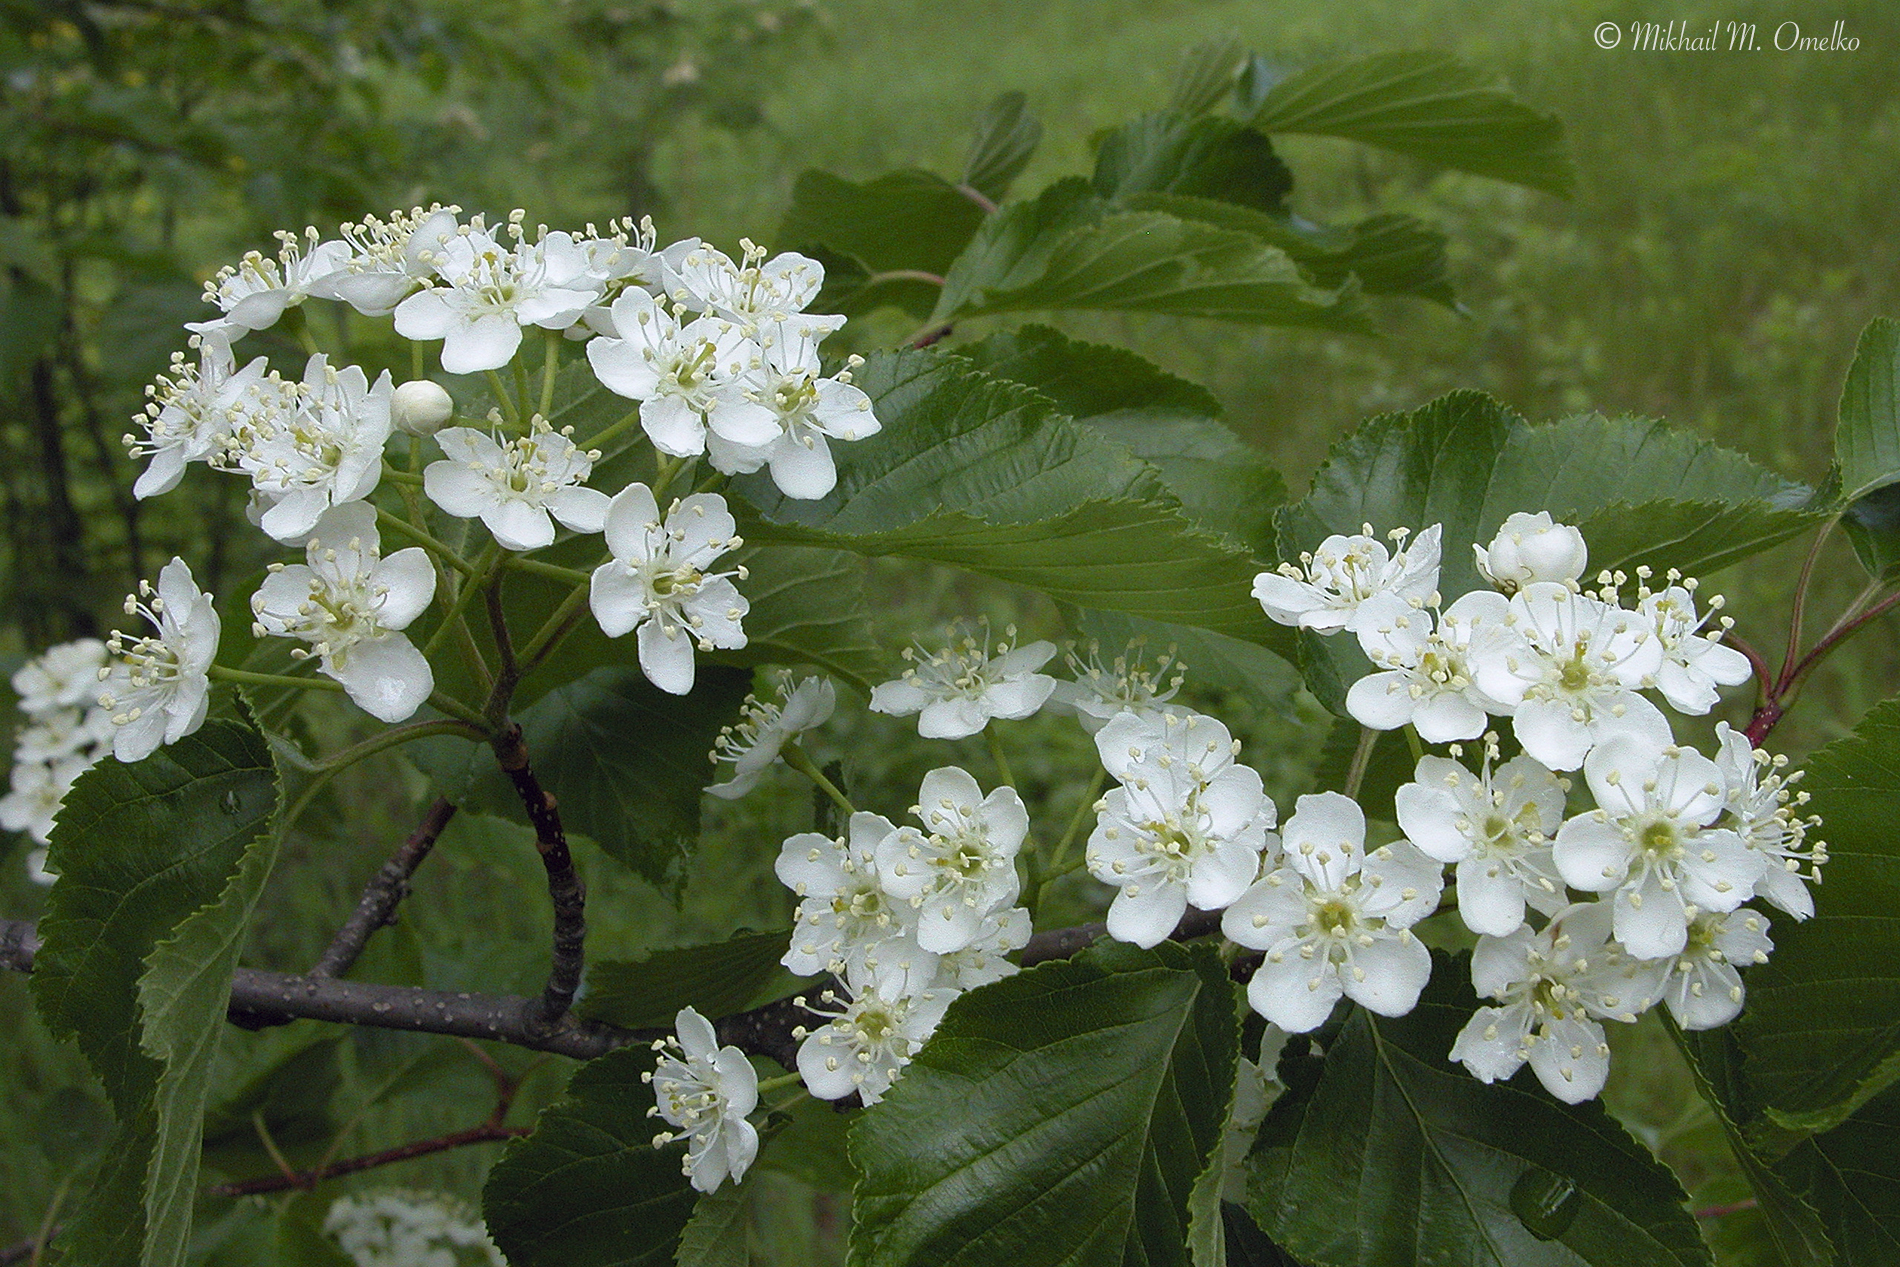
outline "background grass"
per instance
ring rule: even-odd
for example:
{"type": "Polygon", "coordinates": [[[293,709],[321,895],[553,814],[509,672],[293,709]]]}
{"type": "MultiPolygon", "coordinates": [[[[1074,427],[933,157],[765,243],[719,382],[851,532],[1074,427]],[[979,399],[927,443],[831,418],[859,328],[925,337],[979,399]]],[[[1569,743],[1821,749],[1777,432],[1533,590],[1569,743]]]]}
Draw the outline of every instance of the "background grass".
{"type": "MultiPolygon", "coordinates": [[[[681,108],[650,134],[598,140],[619,84],[599,67],[563,111],[522,108],[547,94],[529,83],[391,78],[381,106],[393,120],[454,118],[465,133],[458,167],[382,185],[389,204],[435,197],[565,224],[651,208],[664,235],[770,239],[798,171],[816,165],[856,179],[908,164],[956,172],[972,115],[997,91],[1020,87],[1046,123],[1045,142],[1017,190],[1087,167],[1093,133],[1165,101],[1180,52],[1229,31],[1291,69],[1328,56],[1424,46],[1458,52],[1565,119],[1580,178],[1568,202],[1326,141],[1287,141],[1298,210],[1329,220],[1375,209],[1412,211],[1447,228],[1462,312],[1401,300],[1378,305],[1380,338],[1352,339],[1144,318],[1068,318],[1072,332],[1124,344],[1217,392],[1236,431],[1266,450],[1297,490],[1338,434],[1374,412],[1412,407],[1455,386],[1488,389],[1534,420],[1585,410],[1665,417],[1811,483],[1824,475],[1838,386],[1863,323],[1899,309],[1900,111],[1892,70],[1900,50],[1900,10],[1885,0],[1727,4],[1718,12],[1664,14],[1645,3],[1275,0],[1146,0],[824,0],[781,45],[747,63],[744,111],[681,108]],[[1845,28],[1862,41],[1857,53],[1677,54],[1596,48],[1596,23],[1676,18],[1845,28]],[[644,185],[628,176],[631,149],[640,149],[644,185]]],[[[518,895],[538,888],[534,855],[518,831],[467,819],[453,828],[365,969],[493,989],[530,985],[540,966],[546,913],[518,895]]],[[[777,840],[810,822],[805,792],[781,778],[739,809],[716,803],[681,906],[585,850],[597,957],[783,923],[788,907],[768,868],[777,840]]],[[[421,782],[394,765],[366,771],[341,788],[280,868],[249,961],[288,968],[308,962],[420,802],[421,782]]],[[[94,1096],[79,1061],[37,1027],[22,978],[0,978],[0,1021],[13,1037],[0,1087],[0,1245],[32,1233],[73,1168],[94,1096]]],[[[1611,1105],[1711,1205],[1745,1194],[1723,1145],[1658,1027],[1621,1034],[1611,1105]]],[[[1892,692],[1897,659],[1889,621],[1819,674],[1781,736],[1795,754],[1844,731],[1871,702],[1892,692]]],[[[815,1173],[772,1174],[760,1230],[776,1264],[839,1262],[848,1212],[815,1173]]],[[[1047,610],[945,571],[879,564],[889,640],[976,608],[1045,625],[1047,610]]],[[[828,732],[855,785],[888,813],[900,812],[921,770],[950,759],[888,719],[853,717],[828,732]]],[[[467,1124],[485,1114],[483,1079],[471,1059],[448,1091],[397,1091],[347,1131],[344,1154],[467,1124]]],[[[1708,583],[1727,592],[1741,634],[1777,654],[1799,543],[1708,583]]],[[[1235,722],[1282,804],[1299,791],[1319,735],[1291,699],[1283,708],[1243,711],[1235,722]]],[[[1010,733],[1049,821],[1066,821],[1086,751],[1071,723],[1041,718],[1010,733]]],[[[347,1105],[430,1041],[354,1035],[333,1056],[347,1105]]],[[[356,1181],[475,1194],[490,1147],[415,1163],[356,1181]]],[[[1727,1265],[1771,1262],[1752,1213],[1706,1221],[1727,1265]]],[[[1815,600],[1823,619],[1860,588],[1859,570],[1838,542],[1825,553],[1815,600]]],[[[631,74],[691,81],[730,49],[685,41],[631,74]]],[[[183,233],[207,265],[233,251],[212,207],[183,233]]],[[[556,1061],[529,1079],[521,1114],[559,1091],[565,1067],[556,1061]]],[[[0,910],[31,916],[39,895],[8,867],[0,910]]],[[[579,46],[551,49],[555,73],[589,62],[579,46]]],[[[122,587],[100,583],[97,610],[109,613],[122,587]]],[[[1078,884],[1069,900],[1080,918],[1097,898],[1078,884]]],[[[254,1166],[258,1151],[238,1140],[230,1163],[254,1166]]],[[[984,754],[954,754],[988,778],[984,754]]]]}

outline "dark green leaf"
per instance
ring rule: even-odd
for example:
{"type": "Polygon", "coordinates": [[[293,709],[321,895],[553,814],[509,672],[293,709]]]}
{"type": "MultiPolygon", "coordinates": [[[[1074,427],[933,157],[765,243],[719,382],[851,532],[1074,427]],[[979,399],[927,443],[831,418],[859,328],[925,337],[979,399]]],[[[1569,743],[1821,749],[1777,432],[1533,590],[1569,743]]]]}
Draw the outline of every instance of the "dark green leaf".
{"type": "Polygon", "coordinates": [[[596,961],[588,967],[587,989],[579,1008],[585,1015],[627,1028],[672,1028],[679,1010],[690,1005],[712,1020],[795,993],[799,980],[784,971],[779,962],[787,950],[788,932],[740,934],[724,942],[651,951],[637,959],[596,961]]]}
{"type": "Polygon", "coordinates": [[[699,1197],[681,1236],[676,1259],[677,1267],[750,1267],[753,1237],[749,1226],[751,1187],[728,1183],[716,1192],[699,1197]]]}
{"type": "Polygon", "coordinates": [[[841,452],[838,488],[824,500],[788,500],[764,477],[743,477],[735,482],[761,516],[742,525],[749,539],[823,544],[870,554],[900,554],[947,563],[1038,589],[1077,605],[1130,612],[1218,630],[1278,648],[1291,641],[1267,621],[1248,591],[1260,566],[1253,556],[1192,523],[1153,467],[1055,412],[1047,398],[973,370],[961,358],[923,351],[877,356],[861,369],[856,381],[872,397],[883,431],[841,452]]]}
{"type": "Polygon", "coordinates": [[[1199,44],[1187,50],[1176,70],[1169,104],[1171,108],[1190,116],[1201,115],[1212,109],[1232,91],[1245,58],[1237,37],[1231,33],[1199,44]]]}
{"type": "Polygon", "coordinates": [[[1117,211],[1092,193],[1086,181],[1074,178],[1053,184],[1034,200],[1013,204],[988,219],[946,277],[943,294],[932,320],[945,321],[994,313],[1064,309],[1138,311],[1212,318],[1247,323],[1364,332],[1369,328],[1353,287],[1327,290],[1311,285],[1285,253],[1253,236],[1186,221],[1162,213],[1117,211]]]}
{"type": "Polygon", "coordinates": [[[1373,145],[1436,164],[1523,185],[1565,197],[1571,191],[1575,176],[1564,144],[1562,123],[1555,115],[1536,110],[1504,90],[1490,85],[1482,74],[1445,53],[1420,51],[1388,53],[1321,64],[1280,81],[1267,92],[1251,122],[1265,132],[1335,136],[1373,145]]]}
{"type": "Polygon", "coordinates": [[[998,95],[978,119],[962,182],[994,202],[1000,202],[1032,156],[1041,138],[1042,126],[1038,119],[1025,113],[1026,98],[1020,91],[1008,91],[998,95]]]}
{"type": "Polygon", "coordinates": [[[720,562],[722,567],[745,566],[751,575],[738,584],[751,605],[743,621],[748,646],[737,651],[708,653],[707,660],[744,666],[762,664],[807,665],[853,685],[868,694],[872,684],[885,678],[884,654],[872,630],[863,584],[863,558],[845,551],[782,546],[746,547],[720,562]]]}
{"type": "MultiPolygon", "coordinates": [[[[700,792],[717,774],[708,758],[720,727],[731,723],[752,681],[750,672],[701,663],[692,693],[677,697],[652,686],[638,668],[607,664],[548,692],[517,714],[538,780],[558,801],[566,830],[588,837],[620,862],[654,882],[663,883],[694,847],[699,833],[700,792]]],[[[459,742],[441,748],[466,753],[462,760],[468,782],[462,794],[447,786],[442,791],[464,807],[527,821],[512,784],[499,771],[487,747],[459,742]]]]}
{"type": "MultiPolygon", "coordinates": [[[[1416,765],[1402,732],[1396,731],[1377,732],[1357,799],[1371,818],[1395,821],[1394,798],[1399,787],[1413,780],[1416,765]]],[[[1364,729],[1350,718],[1335,718],[1327,734],[1319,763],[1313,774],[1313,791],[1342,791],[1364,729]]]]}
{"type": "Polygon", "coordinates": [[[491,1235],[514,1267],[671,1267],[697,1197],[681,1170],[684,1143],[652,1148],[655,1123],[645,1112],[653,1103],[653,1091],[640,1077],[654,1068],[655,1054],[637,1046],[608,1053],[577,1070],[562,1099],[542,1112],[531,1135],[511,1143],[489,1174],[483,1193],[483,1213],[491,1235]]]}
{"type": "Polygon", "coordinates": [[[1845,502],[1851,503],[1873,491],[1900,480],[1900,322],[1882,316],[1872,321],[1862,333],[1839,402],[1835,447],[1845,502]]]}
{"type": "Polygon", "coordinates": [[[1185,1264],[1188,1189],[1218,1149],[1237,1053],[1234,989],[1211,951],[1165,943],[1151,951],[1105,942],[1069,961],[1050,963],[957,999],[936,1035],[884,1100],[864,1114],[851,1132],[851,1153],[863,1176],[856,1191],[851,1261],[855,1267],[895,1265],[1185,1264]]]}
{"type": "Polygon", "coordinates": [[[805,250],[822,247],[832,256],[848,258],[859,266],[858,270],[841,269],[828,259],[825,292],[815,301],[814,311],[866,312],[878,302],[893,302],[924,316],[936,302],[937,285],[911,274],[921,273],[941,278],[971,239],[985,215],[978,205],[942,178],[924,171],[908,168],[859,185],[822,171],[809,170],[800,175],[777,239],[786,248],[805,250]],[[902,282],[911,285],[867,296],[856,292],[902,282]]]}
{"type": "Polygon", "coordinates": [[[1900,575],[1900,484],[1890,484],[1860,498],[1843,511],[1842,526],[1863,565],[1874,578],[1890,580],[1900,575]]]}
{"type": "Polygon", "coordinates": [[[1293,177],[1265,134],[1223,116],[1195,116],[1176,110],[1144,114],[1106,135],[1097,153],[1092,187],[1100,197],[1113,201],[1144,194],[1172,194],[1212,200],[1266,212],[1280,210],[1293,186],[1293,177]]]}
{"type": "Polygon", "coordinates": [[[1483,1085],[1447,1059],[1453,1039],[1477,1006],[1466,980],[1469,962],[1435,956],[1433,980],[1416,1011],[1400,1019],[1376,1018],[1356,1006],[1328,1049],[1320,1079],[1310,1092],[1290,1091],[1269,1113],[1254,1154],[1247,1208],[1272,1241],[1300,1260],[1335,1267],[1438,1263],[1472,1267],[1679,1267],[1711,1263],[1675,1178],[1595,1102],[1569,1107],[1552,1098],[1525,1073],[1508,1083],[1483,1085]]]}
{"type": "Polygon", "coordinates": [[[1900,1088],[1892,1088],[1860,1107],[1841,1124],[1806,1141],[1777,1163],[1774,1170],[1818,1213],[1834,1246],[1836,1267],[1889,1267],[1900,1260],[1900,1148],[1900,1088]]]}
{"type": "Polygon", "coordinates": [[[1816,915],[1803,923],[1777,917],[1774,924],[1775,951],[1768,963],[1749,969],[1747,1010],[1737,1025],[1749,1086],[1771,1120],[1792,1130],[1821,1131],[1845,1119],[1854,1108],[1900,1076],[1900,843],[1893,826],[1900,818],[1900,698],[1875,706],[1848,736],[1811,754],[1802,788],[1813,798],[1805,810],[1822,818],[1817,834],[1828,842],[1827,883],[1815,889],[1816,915]]]}

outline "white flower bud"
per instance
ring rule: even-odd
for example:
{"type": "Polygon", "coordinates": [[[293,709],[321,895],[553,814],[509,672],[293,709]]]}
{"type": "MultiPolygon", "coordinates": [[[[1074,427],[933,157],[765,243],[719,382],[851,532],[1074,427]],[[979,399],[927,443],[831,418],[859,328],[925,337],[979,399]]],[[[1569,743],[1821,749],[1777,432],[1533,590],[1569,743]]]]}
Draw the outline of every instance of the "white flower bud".
{"type": "Polygon", "coordinates": [[[1573,526],[1555,523],[1547,512],[1532,514],[1517,512],[1507,518],[1488,548],[1473,545],[1477,569],[1506,594],[1533,582],[1570,582],[1582,576],[1587,563],[1587,548],[1581,532],[1573,526]]]}
{"type": "Polygon", "coordinates": [[[430,380],[412,380],[397,386],[391,398],[391,417],[394,429],[410,435],[424,437],[432,435],[453,417],[455,408],[452,398],[444,388],[430,380]]]}

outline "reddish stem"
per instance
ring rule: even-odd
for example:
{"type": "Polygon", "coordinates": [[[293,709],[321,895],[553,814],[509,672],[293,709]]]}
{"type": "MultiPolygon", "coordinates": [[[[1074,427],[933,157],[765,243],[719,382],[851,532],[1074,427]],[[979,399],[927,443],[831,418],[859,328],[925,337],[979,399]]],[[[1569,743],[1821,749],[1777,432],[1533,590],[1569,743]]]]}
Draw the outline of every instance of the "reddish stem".
{"type": "Polygon", "coordinates": [[[1693,1212],[1697,1219],[1715,1218],[1756,1208],[1758,1203],[1755,1198],[1748,1198],[1729,1204],[1699,1208],[1693,1212]]]}
{"type": "Polygon", "coordinates": [[[216,1195],[239,1197],[297,1189],[310,1191],[323,1181],[399,1162],[476,1144],[500,1141],[528,1134],[529,1128],[505,1126],[492,1120],[459,1132],[412,1142],[376,1152],[327,1164],[313,1171],[263,1176],[255,1179],[215,1186],[209,1190],[216,1195]]]}

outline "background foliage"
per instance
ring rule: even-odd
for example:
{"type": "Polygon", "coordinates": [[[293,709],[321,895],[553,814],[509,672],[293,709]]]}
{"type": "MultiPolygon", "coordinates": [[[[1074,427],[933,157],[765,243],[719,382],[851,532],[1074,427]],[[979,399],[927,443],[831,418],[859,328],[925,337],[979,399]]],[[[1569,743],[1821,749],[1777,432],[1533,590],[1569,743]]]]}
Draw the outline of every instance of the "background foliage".
{"type": "MultiPolygon", "coordinates": [[[[999,91],[1020,89],[1045,130],[1017,191],[1091,168],[1095,134],[1169,100],[1182,50],[1230,30],[1289,70],[1329,56],[1425,46],[1453,51],[1564,119],[1578,174],[1569,202],[1324,138],[1287,140],[1296,210],[1332,222],[1409,211],[1444,227],[1457,303],[1368,298],[1373,337],[1205,325],[1143,314],[1064,315],[1064,333],[1123,344],[1214,391],[1228,423],[1301,488],[1334,437],[1370,414],[1412,408],[1455,387],[1482,387],[1533,420],[1584,410],[1664,418],[1749,452],[1786,478],[1821,483],[1840,382],[1866,320],[1895,310],[1900,116],[1889,73],[1900,17],[1880,2],[1735,6],[1723,19],[1849,25],[1860,53],[1690,57],[1597,50],[1592,25],[1657,16],[1635,4],[1523,6],[1509,15],[1472,3],[1194,3],[827,0],[820,4],[446,0],[212,0],[175,4],[8,1],[0,28],[5,127],[0,139],[0,646],[7,661],[48,641],[110,627],[120,595],[175,549],[207,562],[206,587],[221,592],[251,571],[233,482],[212,480],[153,507],[134,504],[118,437],[215,263],[266,243],[269,230],[433,199],[564,223],[651,212],[666,234],[798,242],[786,210],[823,194],[798,180],[807,167],[863,182],[902,166],[961,171],[972,122],[999,91]]],[[[254,1114],[296,1164],[312,1163],[341,1130],[351,1153],[465,1125],[486,1111],[488,1072],[414,1035],[358,1034],[297,1043],[286,1033],[214,1075],[208,1167],[249,1174],[264,1165],[254,1114]]],[[[402,924],[372,946],[383,970],[439,988],[532,989],[542,957],[542,913],[514,896],[538,885],[538,866],[513,825],[465,814],[419,879],[402,924]]],[[[749,843],[809,827],[808,799],[779,782],[737,811],[717,802],[690,875],[654,867],[649,882],[586,850],[597,961],[784,924],[788,900],[749,843]]],[[[76,1054],[40,1029],[21,978],[0,977],[0,1015],[16,1043],[0,1093],[0,1245],[30,1234],[107,1136],[105,1109],[76,1054]]],[[[389,767],[362,771],[326,794],[323,831],[297,836],[265,893],[247,962],[289,968],[309,961],[351,902],[360,878],[408,823],[412,793],[389,767]]],[[[1721,1123],[1694,1097],[1670,1037],[1653,1021],[1624,1037],[1610,1107],[1710,1205],[1747,1192],[1721,1123]]],[[[787,1128],[816,1138],[766,1152],[751,1215],[761,1251],[782,1264],[841,1260],[845,1216],[823,1114],[787,1128]]],[[[1034,628],[1054,615],[1022,592],[945,569],[886,562],[873,577],[900,597],[877,608],[892,642],[948,614],[984,609],[1034,628]]],[[[1894,642],[1870,637],[1830,663],[1778,741],[1796,753],[1843,733],[1894,677],[1894,642]]],[[[1317,754],[1290,739],[1313,705],[1277,683],[1207,705],[1232,718],[1283,804],[1317,754]]],[[[860,784],[902,786],[939,761],[890,719],[860,717],[834,732],[860,784]]],[[[1744,573],[1712,577],[1738,613],[1776,611],[1796,561],[1785,548],[1744,573]]],[[[1078,795],[1054,777],[1085,744],[1068,723],[1049,723],[1043,765],[1018,774],[1062,822],[1078,795]]],[[[389,1181],[475,1196],[491,1147],[414,1163],[389,1181]]],[[[1776,1164],[1785,1181],[1819,1206],[1835,1200],[1827,1148],[1810,1142],[1776,1164]]],[[[1768,1262],[1762,1212],[1712,1222],[1723,1263],[1768,1262]]],[[[566,1069],[504,1054],[525,1081],[518,1118],[559,1095],[566,1069]]],[[[1837,540],[1816,601],[1838,609],[1860,580],[1837,540]]],[[[244,1215],[201,1226],[202,1250],[245,1261],[244,1215]]],[[[11,865],[0,875],[4,910],[30,916],[39,897],[11,865]]],[[[903,337],[929,312],[880,314],[879,341],[903,337]]],[[[1855,1115],[1870,1131],[1894,1116],[1891,1092],[1855,1115]]],[[[995,366],[1034,351],[992,342],[970,352],[995,366]]],[[[1216,664],[1189,653],[1202,691],[1220,690],[1216,664]]]]}

